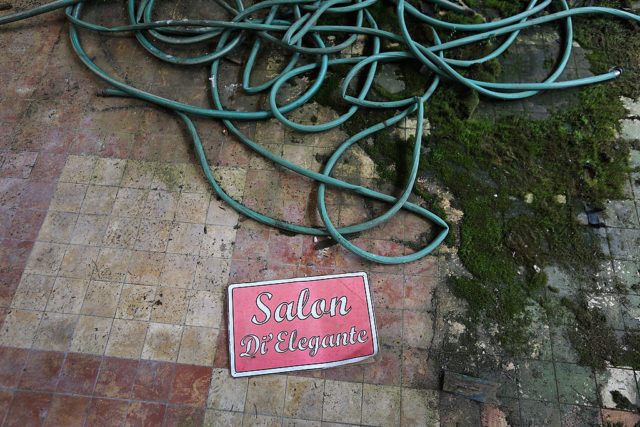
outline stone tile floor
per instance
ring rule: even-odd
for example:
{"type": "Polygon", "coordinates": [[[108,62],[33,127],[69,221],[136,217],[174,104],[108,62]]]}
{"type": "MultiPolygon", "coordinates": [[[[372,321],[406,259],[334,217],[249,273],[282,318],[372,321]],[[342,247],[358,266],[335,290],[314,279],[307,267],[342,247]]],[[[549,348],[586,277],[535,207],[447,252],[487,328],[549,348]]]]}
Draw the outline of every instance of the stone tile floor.
{"type": "MultiPolygon", "coordinates": [[[[444,278],[457,270],[453,248],[446,248],[418,262],[401,266],[372,265],[334,245],[318,251],[314,237],[284,235],[238,215],[213,196],[200,171],[181,124],[168,113],[131,100],[94,97],[100,81],[83,68],[72,52],[60,12],[4,27],[0,34],[0,310],[0,417],[5,425],[327,425],[350,424],[383,425],[583,425],[620,422],[628,426],[640,421],[639,414],[618,410],[608,391],[617,389],[638,406],[638,373],[620,366],[597,373],[578,365],[565,337],[541,323],[540,339],[529,359],[506,364],[498,372],[479,365],[442,364],[437,356],[444,342],[455,341],[460,326],[447,315],[461,310],[461,303],[448,294],[444,278]],[[229,377],[224,294],[229,283],[366,270],[372,287],[381,348],[374,362],[326,370],[238,379],[229,377]],[[441,369],[464,370],[502,383],[496,403],[479,404],[441,391],[441,369]]],[[[212,169],[232,196],[257,209],[299,224],[318,224],[312,183],[273,167],[237,143],[215,121],[198,121],[212,169]]],[[[202,90],[185,91],[184,72],[168,67],[148,71],[155,62],[135,55],[135,45],[119,39],[107,41],[87,35],[88,52],[114,51],[119,61],[111,62],[112,72],[165,94],[179,96],[207,105],[202,90]]],[[[631,176],[628,201],[613,202],[608,211],[611,223],[603,242],[614,258],[607,269],[632,284],[638,283],[638,183],[631,176]]],[[[244,130],[282,157],[317,170],[342,134],[298,136],[270,121],[244,130]]],[[[388,256],[410,251],[399,242],[412,240],[429,228],[429,224],[401,214],[383,228],[360,234],[356,242],[388,256]]],[[[329,211],[343,225],[372,216],[379,208],[346,194],[328,193],[329,211]]],[[[375,167],[363,153],[354,151],[336,174],[375,187],[375,167]]],[[[639,296],[632,294],[613,318],[616,330],[638,329],[639,296]]],[[[327,117],[334,113],[313,104],[298,114],[327,117]]],[[[561,289],[562,271],[550,277],[561,289]]],[[[597,298],[620,298],[618,294],[602,293],[597,298]]],[[[277,66],[266,64],[263,71],[267,76],[277,66]]]]}

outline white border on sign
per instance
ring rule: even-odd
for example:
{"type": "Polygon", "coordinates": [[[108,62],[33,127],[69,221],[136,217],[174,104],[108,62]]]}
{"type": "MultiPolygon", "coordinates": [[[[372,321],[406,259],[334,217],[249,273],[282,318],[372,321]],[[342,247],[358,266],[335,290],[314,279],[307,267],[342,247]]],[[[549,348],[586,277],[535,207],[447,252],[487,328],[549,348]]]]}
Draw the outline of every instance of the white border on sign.
{"type": "Polygon", "coordinates": [[[377,330],[376,328],[375,319],[366,272],[356,272],[343,274],[276,280],[233,284],[228,287],[228,308],[229,350],[231,373],[232,377],[239,377],[304,370],[321,368],[324,369],[352,363],[356,363],[375,356],[378,352],[377,330]],[[373,354],[332,362],[289,366],[289,367],[276,368],[257,370],[242,372],[236,372],[235,367],[234,337],[233,306],[233,289],[244,287],[252,287],[277,284],[310,281],[318,281],[346,277],[362,277],[363,279],[370,325],[373,339],[373,354]]]}

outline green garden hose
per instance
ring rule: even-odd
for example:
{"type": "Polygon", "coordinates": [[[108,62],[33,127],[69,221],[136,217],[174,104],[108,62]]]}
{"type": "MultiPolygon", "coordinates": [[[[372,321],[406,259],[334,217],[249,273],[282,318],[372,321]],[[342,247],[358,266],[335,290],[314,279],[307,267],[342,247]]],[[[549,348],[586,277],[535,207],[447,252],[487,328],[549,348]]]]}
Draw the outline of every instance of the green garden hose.
{"type": "MultiPolygon", "coordinates": [[[[36,8],[0,17],[0,25],[63,8],[70,23],[70,35],[73,49],[88,68],[113,88],[99,91],[102,95],[138,98],[172,110],[185,122],[204,173],[216,194],[240,213],[260,222],[289,232],[331,237],[350,251],[370,261],[387,264],[396,264],[414,261],[432,252],[447,236],[449,229],[447,223],[431,212],[408,201],[416,180],[420,158],[425,105],[443,79],[469,87],[486,96],[504,100],[525,98],[544,90],[561,89],[602,82],[618,77],[623,70],[613,67],[609,72],[588,78],[557,82],[570,60],[573,40],[572,17],[587,14],[607,14],[622,19],[640,22],[640,16],[621,10],[602,7],[569,7],[566,0],[532,0],[522,12],[497,21],[478,24],[459,24],[443,21],[421,12],[406,0],[393,0],[397,16],[398,35],[381,29],[369,9],[381,0],[264,0],[247,7],[239,0],[231,5],[222,0],[211,2],[232,16],[228,21],[203,19],[159,20],[153,19],[155,0],[127,0],[128,23],[111,28],[88,22],[81,18],[84,5],[91,0],[58,0],[36,8]],[[318,182],[318,208],[324,227],[307,227],[289,223],[256,212],[227,195],[211,173],[196,127],[190,116],[208,117],[222,120],[227,129],[250,148],[278,165],[318,182]],[[105,33],[132,32],[143,48],[162,61],[182,65],[210,64],[210,83],[212,108],[203,108],[167,99],[132,86],[108,74],[94,63],[83,50],[78,28],[105,33]],[[371,135],[395,124],[414,114],[417,124],[409,174],[401,195],[397,198],[332,177],[331,172],[348,148],[371,135]],[[390,117],[346,139],[330,157],[321,173],[307,169],[276,156],[241,132],[234,122],[274,119],[297,131],[322,132],[344,124],[361,108],[388,109],[390,117]],[[499,57],[513,44],[521,30],[556,21],[563,21],[565,34],[561,55],[551,74],[543,82],[496,83],[465,78],[459,70],[499,57]],[[380,225],[397,213],[402,208],[436,224],[441,230],[426,247],[407,255],[391,257],[378,255],[359,248],[343,236],[380,225]],[[432,81],[422,95],[399,100],[375,101],[367,99],[379,64],[398,62],[413,60],[433,73],[432,81]],[[231,111],[222,106],[218,85],[220,61],[243,44],[249,36],[255,37],[242,74],[242,87],[249,94],[268,94],[269,109],[258,111],[231,111]],[[286,116],[310,101],[322,86],[331,67],[351,66],[340,88],[340,95],[349,106],[346,112],[329,122],[311,125],[294,122],[286,116]],[[362,223],[336,228],[327,211],[325,200],[326,185],[387,203],[390,207],[381,216],[362,223]],[[291,53],[289,61],[279,76],[252,86],[251,79],[258,55],[265,50],[264,45],[282,47],[291,53]],[[315,80],[298,98],[285,105],[277,105],[278,94],[283,84],[302,74],[314,74],[315,80]],[[474,59],[453,59],[444,55],[453,49],[501,37],[505,37],[490,54],[474,59]],[[209,40],[218,40],[214,52],[192,57],[175,57],[153,44],[159,42],[178,48],[209,40]],[[337,54],[355,43],[359,35],[370,36],[372,48],[370,55],[359,57],[341,57],[337,54]],[[407,19],[428,24],[433,34],[433,45],[425,45],[415,41],[407,26],[407,19]],[[339,15],[351,20],[352,25],[321,25],[322,18],[339,15]],[[442,43],[438,34],[439,30],[470,34],[442,43]],[[351,94],[351,82],[360,74],[364,74],[358,94],[351,94]],[[381,51],[382,40],[400,45],[400,50],[381,51]],[[336,44],[327,45],[327,36],[341,34],[346,39],[336,44]]],[[[451,0],[427,0],[435,6],[471,16],[472,10],[451,0]]]]}

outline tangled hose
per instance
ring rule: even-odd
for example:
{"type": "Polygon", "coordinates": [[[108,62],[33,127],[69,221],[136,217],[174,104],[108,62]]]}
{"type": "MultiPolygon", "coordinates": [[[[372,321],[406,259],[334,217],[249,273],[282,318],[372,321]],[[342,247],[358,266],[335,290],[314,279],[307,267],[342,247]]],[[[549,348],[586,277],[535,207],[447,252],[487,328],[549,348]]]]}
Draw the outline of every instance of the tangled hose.
{"type": "MultiPolygon", "coordinates": [[[[380,29],[370,9],[380,0],[264,0],[245,8],[241,0],[232,5],[223,0],[215,0],[216,6],[223,9],[233,17],[227,21],[203,19],[155,20],[153,14],[155,0],[127,0],[128,24],[109,28],[85,21],[81,17],[84,5],[91,0],[57,0],[41,7],[0,17],[0,25],[63,8],[70,23],[70,35],[73,48],[84,64],[113,88],[99,91],[103,96],[121,96],[138,98],[172,110],[184,121],[193,140],[195,151],[207,179],[218,196],[239,212],[259,222],[291,232],[315,235],[328,235],[352,252],[370,261],[387,264],[397,264],[417,260],[433,251],[445,238],[449,230],[447,223],[431,212],[408,201],[416,180],[420,156],[425,104],[443,79],[456,82],[489,97],[507,100],[529,97],[543,90],[560,89],[607,81],[619,76],[623,70],[614,67],[607,73],[587,78],[557,82],[570,60],[573,38],[572,16],[589,14],[606,14],[640,23],[640,16],[622,10],[600,7],[569,7],[566,0],[532,0],[521,13],[496,21],[477,24],[459,24],[443,21],[422,12],[404,0],[394,0],[399,34],[380,29]],[[325,227],[319,228],[300,226],[266,216],[243,205],[226,194],[211,173],[197,130],[190,116],[220,119],[237,138],[253,150],[279,165],[318,182],[318,208],[325,227]],[[160,60],[179,65],[210,64],[210,83],[212,108],[203,108],[178,102],[139,89],[113,77],[96,65],[84,51],[78,32],[79,28],[105,33],[132,32],[143,48],[160,60]],[[402,194],[397,198],[337,179],[329,174],[348,148],[362,139],[391,126],[414,114],[417,122],[410,172],[402,194]],[[361,107],[390,110],[390,117],[351,136],[338,147],[328,160],[322,173],[312,171],[278,157],[244,134],[233,122],[274,118],[296,131],[317,132],[329,130],[347,122],[361,107]],[[543,82],[521,83],[498,83],[473,80],[462,75],[459,70],[497,58],[513,44],[522,29],[557,21],[564,22],[565,37],[561,55],[552,73],[543,82]],[[401,209],[405,209],[434,223],[442,229],[427,246],[409,255],[390,257],[367,252],[351,243],[344,235],[364,231],[381,224],[401,209]],[[379,64],[415,60],[433,73],[433,79],[422,95],[399,100],[375,101],[367,99],[379,64]],[[251,112],[226,110],[222,105],[217,83],[221,60],[243,44],[250,35],[255,37],[245,64],[242,81],[243,89],[250,94],[269,93],[269,109],[251,112]],[[350,105],[345,113],[326,123],[310,125],[292,122],[286,115],[311,100],[324,83],[329,67],[346,64],[351,66],[340,88],[340,95],[350,105]],[[369,221],[337,229],[328,214],[325,202],[325,189],[327,185],[392,205],[385,213],[369,221]],[[288,50],[291,56],[288,64],[278,76],[256,86],[251,86],[251,77],[259,54],[267,43],[288,50]],[[315,80],[297,99],[285,105],[277,105],[278,93],[283,84],[296,77],[310,72],[315,73],[315,80]],[[489,55],[469,60],[448,58],[445,54],[453,49],[500,37],[505,37],[489,55]],[[178,58],[156,47],[157,41],[177,47],[195,44],[217,39],[216,50],[204,55],[178,58]],[[370,36],[372,43],[372,54],[360,57],[339,57],[339,53],[353,45],[359,35],[370,36]],[[429,25],[433,36],[433,44],[428,46],[415,41],[407,26],[407,18],[429,25]],[[319,25],[322,16],[342,16],[352,20],[353,25],[319,25]],[[442,43],[438,32],[443,30],[470,34],[442,43]],[[364,72],[358,95],[349,94],[352,81],[364,72]],[[381,51],[381,39],[397,44],[403,50],[381,51]],[[345,34],[345,40],[337,44],[328,43],[328,35],[345,34]]],[[[448,0],[427,0],[438,7],[467,15],[474,13],[470,9],[448,0]]]]}

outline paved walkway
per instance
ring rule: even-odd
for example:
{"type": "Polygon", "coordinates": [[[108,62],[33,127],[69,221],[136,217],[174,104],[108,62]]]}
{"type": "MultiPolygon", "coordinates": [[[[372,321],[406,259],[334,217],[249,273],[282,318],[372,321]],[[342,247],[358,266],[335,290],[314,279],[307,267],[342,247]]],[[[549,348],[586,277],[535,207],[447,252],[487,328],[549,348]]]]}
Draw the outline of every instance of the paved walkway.
{"type": "MultiPolygon", "coordinates": [[[[599,374],[578,365],[564,337],[541,325],[540,344],[530,358],[496,368],[442,365],[438,354],[444,342],[455,342],[460,326],[446,316],[462,307],[447,291],[446,275],[457,268],[447,248],[418,262],[399,266],[372,265],[335,246],[317,250],[314,237],[285,235],[238,215],[214,197],[202,175],[181,122],[171,114],[133,100],[95,97],[100,81],[86,70],[72,52],[61,12],[5,27],[0,33],[0,414],[6,425],[283,425],[459,425],[549,424],[584,425],[607,421],[634,425],[640,415],[617,409],[609,391],[618,390],[634,405],[640,404],[636,371],[613,367],[599,374]],[[229,369],[224,294],[229,283],[366,270],[372,287],[381,351],[372,363],[290,374],[231,379],[229,369]],[[468,371],[502,383],[496,402],[480,404],[440,391],[442,368],[468,371]]],[[[272,166],[240,145],[217,122],[199,120],[198,125],[215,176],[221,177],[231,196],[259,210],[298,224],[320,224],[314,207],[315,187],[308,181],[272,166]]],[[[200,77],[206,83],[206,70],[187,71],[155,64],[133,41],[86,36],[87,51],[116,75],[160,93],[206,106],[206,93],[192,81],[200,77]]],[[[640,186],[637,173],[630,175],[629,200],[612,203],[605,244],[613,257],[608,269],[631,284],[638,284],[640,226],[637,215],[640,186]]],[[[319,170],[323,157],[344,135],[296,135],[270,121],[244,129],[269,149],[308,168],[319,170]]],[[[360,235],[355,242],[386,256],[410,252],[398,241],[412,241],[431,226],[409,215],[400,215],[384,227],[360,235]]],[[[381,208],[345,194],[329,192],[329,211],[342,225],[368,218],[381,208]]],[[[617,330],[640,328],[640,295],[629,295],[623,304],[619,295],[604,291],[602,298],[613,298],[617,330]]],[[[336,174],[375,187],[375,167],[363,153],[355,151],[336,174]]],[[[247,105],[230,80],[237,70],[229,66],[228,98],[235,106],[247,105]]],[[[300,113],[321,120],[335,113],[314,104],[300,113]]],[[[265,64],[265,76],[278,64],[265,64]]]]}

